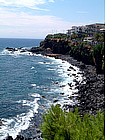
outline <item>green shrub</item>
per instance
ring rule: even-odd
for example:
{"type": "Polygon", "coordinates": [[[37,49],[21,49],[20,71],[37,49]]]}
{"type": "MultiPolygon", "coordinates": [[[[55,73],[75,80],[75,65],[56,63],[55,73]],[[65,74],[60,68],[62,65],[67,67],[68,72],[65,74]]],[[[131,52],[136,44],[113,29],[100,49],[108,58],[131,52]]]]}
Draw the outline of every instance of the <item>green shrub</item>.
{"type": "Polygon", "coordinates": [[[78,109],[75,109],[75,112],[68,112],[68,113],[64,111],[57,105],[55,106],[51,106],[51,107],[45,115],[44,113],[43,120],[44,120],[41,126],[42,134],[44,140],[104,140],[104,113],[98,112],[99,113],[95,116],[94,116],[87,114],[82,117],[78,114],[78,109]]]}

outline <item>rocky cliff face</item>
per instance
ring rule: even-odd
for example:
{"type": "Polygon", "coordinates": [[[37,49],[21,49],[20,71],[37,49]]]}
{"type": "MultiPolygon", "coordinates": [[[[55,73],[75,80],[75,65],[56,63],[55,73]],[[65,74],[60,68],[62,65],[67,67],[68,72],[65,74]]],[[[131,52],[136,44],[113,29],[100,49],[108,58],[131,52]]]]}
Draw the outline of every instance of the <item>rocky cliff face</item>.
{"type": "Polygon", "coordinates": [[[70,46],[68,45],[68,41],[56,39],[48,39],[46,38],[45,40],[40,42],[40,46],[35,48],[33,48],[32,47],[31,52],[45,54],[52,54],[50,53],[57,54],[67,54],[70,50],[70,46]]]}
{"type": "Polygon", "coordinates": [[[31,52],[44,55],[57,54],[67,55],[68,54],[74,58],[75,59],[79,61],[81,61],[85,64],[90,65],[95,65],[96,67],[97,73],[104,73],[103,64],[104,60],[103,58],[104,54],[102,46],[100,45],[96,46],[93,50],[92,46],[91,46],[87,44],[86,45],[82,42],[77,42],[75,39],[75,43],[73,40],[71,40],[68,42],[67,40],[55,38],[49,38],[47,37],[44,39],[45,40],[40,42],[40,46],[38,47],[33,48],[30,50],[31,52]]]}
{"type": "Polygon", "coordinates": [[[40,46],[35,48],[33,48],[32,47],[31,52],[36,53],[40,53],[44,55],[50,54],[54,53],[52,54],[60,54],[64,55],[69,54],[74,58],[85,63],[86,64],[90,64],[92,65],[94,63],[93,60],[91,61],[90,51],[86,48],[79,49],[79,47],[73,47],[70,45],[69,45],[68,41],[64,40],[56,39],[51,39],[45,38],[45,40],[40,42],[40,46]],[[74,50],[73,52],[73,48],[75,48],[74,50]]]}

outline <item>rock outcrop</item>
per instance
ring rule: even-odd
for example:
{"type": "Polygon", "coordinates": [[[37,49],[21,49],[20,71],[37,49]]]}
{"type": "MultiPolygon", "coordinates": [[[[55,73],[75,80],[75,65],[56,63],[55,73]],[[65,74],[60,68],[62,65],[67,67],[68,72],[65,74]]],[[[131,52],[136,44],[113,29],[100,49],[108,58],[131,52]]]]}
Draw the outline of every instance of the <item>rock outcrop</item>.
{"type": "Polygon", "coordinates": [[[55,39],[48,39],[46,38],[45,40],[40,42],[40,46],[39,47],[31,48],[31,49],[30,51],[34,53],[39,53],[45,55],[50,54],[54,53],[52,54],[66,54],[70,51],[70,47],[68,45],[68,41],[55,39]]]}

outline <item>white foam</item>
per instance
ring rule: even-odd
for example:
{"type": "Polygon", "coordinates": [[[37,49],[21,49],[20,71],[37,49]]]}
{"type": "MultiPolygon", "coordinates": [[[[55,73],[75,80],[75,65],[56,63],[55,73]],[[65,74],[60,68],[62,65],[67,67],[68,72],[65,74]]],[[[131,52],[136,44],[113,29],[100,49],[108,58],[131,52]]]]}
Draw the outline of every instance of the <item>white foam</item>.
{"type": "Polygon", "coordinates": [[[43,62],[37,62],[40,64],[46,64],[43,62]]]}
{"type": "Polygon", "coordinates": [[[36,87],[36,84],[31,84],[32,87],[36,87]]]}
{"type": "MultiPolygon", "coordinates": [[[[34,114],[39,112],[38,111],[39,106],[37,102],[39,102],[37,101],[41,99],[39,98],[35,98],[33,102],[25,100],[19,101],[18,102],[18,103],[22,103],[25,106],[30,106],[31,108],[28,113],[25,113],[18,115],[15,117],[11,119],[2,119],[3,125],[1,126],[0,133],[0,139],[4,139],[7,135],[8,134],[14,138],[15,139],[18,134],[21,130],[26,130],[29,126],[31,119],[34,115],[34,114]]],[[[40,97],[39,96],[38,94],[32,94],[32,96],[36,97],[40,97]]]]}
{"type": "Polygon", "coordinates": [[[63,77],[63,79],[64,81],[59,84],[62,85],[66,85],[64,86],[63,86],[57,89],[51,89],[52,92],[58,92],[56,93],[60,92],[59,93],[63,92],[65,94],[55,99],[58,100],[56,103],[51,102],[49,103],[50,105],[55,104],[60,104],[61,106],[61,107],[65,104],[71,104],[71,105],[79,103],[77,102],[79,101],[74,101],[68,98],[71,96],[78,96],[76,95],[72,95],[73,93],[78,92],[78,89],[75,88],[75,85],[76,83],[72,81],[75,79],[75,74],[77,80],[79,83],[82,82],[83,77],[82,76],[82,75],[77,73],[81,72],[80,69],[75,66],[72,65],[68,62],[60,59],[50,58],[48,59],[56,60],[52,63],[58,65],[58,69],[57,70],[59,74],[59,76],[63,77]],[[72,85],[72,87],[70,87],[68,83],[71,83],[72,85]],[[68,69],[71,67],[72,67],[72,70],[71,68],[69,72],[68,69]]]}
{"type": "Polygon", "coordinates": [[[48,68],[49,71],[54,71],[55,69],[48,68]]]}
{"type": "Polygon", "coordinates": [[[15,48],[16,51],[10,51],[6,49],[4,49],[1,53],[0,51],[0,55],[10,55],[14,57],[20,57],[21,55],[34,56],[43,56],[40,54],[33,54],[33,53],[28,51],[24,51],[24,47],[22,51],[22,49],[19,49],[15,48]]]}
{"type": "Polygon", "coordinates": [[[59,69],[58,72],[59,73],[61,73],[61,75],[59,76],[64,77],[67,79],[64,81],[73,81],[75,79],[75,75],[77,76],[77,81],[79,81],[79,84],[82,80],[83,79],[81,74],[77,74],[80,72],[79,68],[78,68],[75,66],[74,66],[67,62],[61,64],[62,68],[63,69],[59,69]],[[69,71],[68,72],[69,67],[70,67],[74,68],[72,69],[69,71]],[[72,74],[76,74],[74,75],[72,74]],[[71,76],[68,76],[69,75],[71,76]]]}
{"type": "Polygon", "coordinates": [[[0,55],[15,55],[10,51],[9,51],[6,49],[4,49],[1,53],[0,51],[0,55]]]}
{"type": "Polygon", "coordinates": [[[40,94],[36,93],[31,94],[32,97],[40,98],[41,97],[40,94]]]}
{"type": "Polygon", "coordinates": [[[50,64],[50,62],[37,62],[40,64],[50,64]]]}

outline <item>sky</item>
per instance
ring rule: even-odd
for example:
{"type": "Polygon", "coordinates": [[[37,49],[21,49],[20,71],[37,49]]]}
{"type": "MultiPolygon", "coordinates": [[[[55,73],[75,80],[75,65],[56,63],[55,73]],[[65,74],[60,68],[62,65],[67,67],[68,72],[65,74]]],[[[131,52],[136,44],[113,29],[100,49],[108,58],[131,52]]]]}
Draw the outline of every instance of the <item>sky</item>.
{"type": "Polygon", "coordinates": [[[60,33],[64,33],[73,26],[79,26],[91,24],[96,23],[105,23],[105,0],[0,0],[0,38],[36,38],[43,39],[48,34],[60,33]]]}

